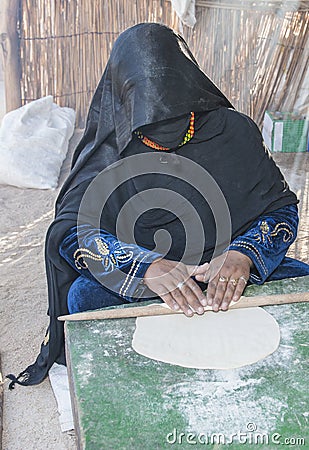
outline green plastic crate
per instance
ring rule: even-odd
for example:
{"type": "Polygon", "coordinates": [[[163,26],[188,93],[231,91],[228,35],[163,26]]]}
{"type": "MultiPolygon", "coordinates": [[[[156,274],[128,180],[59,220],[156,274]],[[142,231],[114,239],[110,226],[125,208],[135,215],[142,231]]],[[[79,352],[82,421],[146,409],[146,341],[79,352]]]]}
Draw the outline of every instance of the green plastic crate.
{"type": "Polygon", "coordinates": [[[306,152],[308,148],[308,134],[309,122],[306,118],[295,113],[287,112],[277,112],[266,111],[265,114],[262,134],[266,145],[273,152],[306,152]]]}

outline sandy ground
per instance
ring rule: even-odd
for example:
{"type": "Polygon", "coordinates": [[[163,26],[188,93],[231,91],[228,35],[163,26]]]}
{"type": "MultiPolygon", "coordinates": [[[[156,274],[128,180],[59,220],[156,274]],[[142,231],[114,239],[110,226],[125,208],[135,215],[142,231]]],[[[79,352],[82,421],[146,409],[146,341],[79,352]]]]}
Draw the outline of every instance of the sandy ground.
{"type": "MultiPolygon", "coordinates": [[[[53,216],[53,207],[58,191],[26,189],[21,189],[9,186],[0,186],[0,203],[1,209],[0,226],[0,348],[3,374],[20,372],[36,358],[45,329],[48,323],[46,314],[47,308],[47,292],[45,280],[43,249],[45,234],[53,216]]],[[[3,450],[50,450],[76,449],[74,433],[61,433],[56,404],[48,378],[41,385],[34,387],[26,387],[16,386],[15,391],[8,391],[6,382],[4,393],[3,441],[3,450]]],[[[71,151],[62,168],[60,186],[68,170],[71,157],[71,151]]],[[[77,131],[70,142],[70,149],[74,148],[81,134],[77,131]]]]}
{"type": "MultiPolygon", "coordinates": [[[[47,305],[47,296],[44,267],[43,248],[45,234],[53,216],[53,207],[59,188],[55,191],[14,188],[10,186],[0,186],[0,202],[1,206],[0,225],[0,281],[1,287],[0,310],[0,351],[2,362],[2,370],[4,374],[12,372],[16,374],[36,358],[48,321],[46,315],[47,305]]],[[[40,386],[25,388],[17,385],[14,391],[8,391],[6,382],[4,393],[3,450],[50,450],[75,449],[74,433],[61,433],[55,401],[48,378],[40,386]]],[[[309,153],[306,154],[277,154],[276,158],[291,185],[302,201],[301,212],[302,218],[298,242],[290,251],[291,256],[297,253],[304,261],[308,257],[308,199],[308,180],[309,153]]],[[[71,153],[80,136],[80,132],[76,132],[71,140],[69,153],[61,172],[60,187],[68,170],[71,153]]]]}

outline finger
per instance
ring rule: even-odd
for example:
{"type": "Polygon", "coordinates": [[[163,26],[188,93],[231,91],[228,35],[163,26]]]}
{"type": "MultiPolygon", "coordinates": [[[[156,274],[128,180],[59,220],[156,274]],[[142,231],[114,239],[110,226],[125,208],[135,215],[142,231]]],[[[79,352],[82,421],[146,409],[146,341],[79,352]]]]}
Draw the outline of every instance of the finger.
{"type": "Polygon", "coordinates": [[[234,301],[238,301],[241,295],[242,294],[247,283],[247,278],[246,278],[242,275],[238,273],[237,272],[230,276],[228,283],[227,288],[225,292],[224,297],[221,304],[221,309],[223,310],[227,310],[232,300],[234,301]]]}
{"type": "Polygon", "coordinates": [[[226,288],[220,307],[223,311],[227,310],[233,298],[237,286],[238,280],[239,279],[234,276],[231,276],[228,281],[227,284],[226,288]]]}
{"type": "Polygon", "coordinates": [[[194,276],[197,281],[204,282],[204,283],[207,282],[206,279],[209,278],[209,274],[208,274],[204,272],[203,273],[195,274],[194,275],[194,276]]]}
{"type": "Polygon", "coordinates": [[[190,269],[195,268],[194,272],[191,272],[191,275],[204,275],[209,269],[210,265],[209,263],[205,263],[199,266],[186,266],[190,268],[190,269]]]}
{"type": "Polygon", "coordinates": [[[238,301],[243,293],[244,290],[247,284],[246,278],[242,276],[240,277],[239,277],[238,281],[233,297],[233,301],[236,302],[238,301]]]}
{"type": "Polygon", "coordinates": [[[207,300],[205,295],[201,288],[199,286],[193,279],[189,278],[186,283],[190,288],[193,292],[200,303],[203,307],[207,305],[207,300]]]}
{"type": "Polygon", "coordinates": [[[186,301],[192,310],[199,314],[203,314],[204,312],[204,308],[199,299],[197,295],[197,291],[199,288],[199,290],[203,296],[202,292],[198,286],[197,285],[198,289],[195,289],[196,283],[195,284],[193,280],[188,280],[180,289],[183,296],[184,296],[186,301]]]}
{"type": "Polygon", "coordinates": [[[180,308],[187,317],[192,317],[194,313],[193,312],[181,291],[179,290],[181,289],[176,289],[171,292],[171,293],[173,300],[178,304],[180,308]]]}
{"type": "Polygon", "coordinates": [[[218,280],[219,276],[212,278],[208,284],[206,294],[207,300],[207,304],[210,306],[212,306],[216,291],[217,287],[218,280]]]}
{"type": "Polygon", "coordinates": [[[218,282],[216,282],[216,288],[212,304],[212,308],[215,312],[219,311],[221,304],[228,286],[228,277],[221,274],[220,275],[214,279],[218,282]]]}
{"type": "Polygon", "coordinates": [[[169,292],[168,294],[164,294],[160,295],[160,296],[165,303],[172,309],[177,311],[177,310],[181,309],[180,308],[177,302],[175,302],[171,294],[169,292]]]}
{"type": "Polygon", "coordinates": [[[209,280],[215,279],[219,274],[219,272],[220,268],[216,266],[212,265],[209,265],[209,267],[207,271],[202,274],[200,274],[195,276],[196,280],[201,282],[208,283],[211,281],[209,280]]]}

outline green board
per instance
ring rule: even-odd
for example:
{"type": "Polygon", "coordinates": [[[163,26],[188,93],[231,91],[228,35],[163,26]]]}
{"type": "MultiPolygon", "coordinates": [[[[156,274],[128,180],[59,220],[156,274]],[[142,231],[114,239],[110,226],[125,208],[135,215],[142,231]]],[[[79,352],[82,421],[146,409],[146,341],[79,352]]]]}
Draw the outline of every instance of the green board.
{"type": "MultiPolygon", "coordinates": [[[[148,450],[175,448],[183,449],[228,448],[236,449],[247,448],[309,448],[308,425],[309,418],[307,389],[308,347],[308,308],[305,303],[266,307],[280,325],[281,341],[278,350],[263,360],[240,369],[224,370],[201,370],[184,368],[152,360],[137,354],[131,347],[132,338],[135,328],[135,319],[125,319],[66,323],[66,345],[76,429],[80,449],[148,450]]],[[[281,280],[247,288],[246,296],[309,291],[309,276],[297,279],[281,280]]]]}

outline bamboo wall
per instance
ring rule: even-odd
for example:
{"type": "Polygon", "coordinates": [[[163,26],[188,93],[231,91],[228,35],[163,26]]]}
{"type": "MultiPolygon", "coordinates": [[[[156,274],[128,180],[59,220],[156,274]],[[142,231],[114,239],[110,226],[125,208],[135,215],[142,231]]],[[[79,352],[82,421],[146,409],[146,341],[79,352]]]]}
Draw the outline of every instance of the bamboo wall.
{"type": "MultiPolygon", "coordinates": [[[[305,84],[305,78],[308,73],[309,41],[309,2],[285,1],[254,2],[249,0],[245,1],[213,1],[197,0],[197,23],[193,32],[185,29],[185,37],[189,45],[194,48],[196,58],[201,63],[206,73],[214,79],[236,108],[252,117],[261,125],[266,108],[282,111],[293,111],[300,90],[305,84]]],[[[303,104],[301,113],[307,113],[309,105],[303,104]]]]}
{"type": "Polygon", "coordinates": [[[77,112],[77,123],[82,126],[94,90],[101,77],[114,41],[120,33],[128,27],[140,22],[158,22],[167,24],[173,28],[177,28],[177,19],[171,8],[171,3],[164,0],[115,0],[109,1],[103,0],[78,0],[74,1],[58,0],[22,0],[21,42],[22,78],[22,99],[24,103],[51,93],[60,105],[73,107],[77,112]]]}
{"type": "MultiPolygon", "coordinates": [[[[262,2],[228,0],[218,1],[196,0],[196,11],[197,23],[193,31],[184,26],[184,36],[201,66],[239,110],[248,114],[261,124],[265,109],[293,110],[298,93],[304,83],[308,58],[308,46],[309,2],[295,2],[287,0],[283,4],[277,0],[262,2]]],[[[77,112],[77,125],[83,126],[89,103],[106,64],[112,44],[121,31],[137,23],[149,21],[163,23],[178,30],[178,19],[172,10],[170,0],[20,0],[20,27],[21,99],[23,104],[51,93],[60,105],[73,107],[77,112]]]]}

